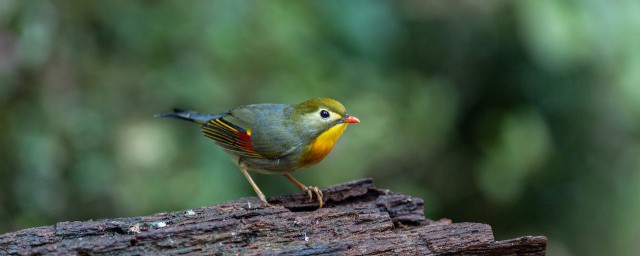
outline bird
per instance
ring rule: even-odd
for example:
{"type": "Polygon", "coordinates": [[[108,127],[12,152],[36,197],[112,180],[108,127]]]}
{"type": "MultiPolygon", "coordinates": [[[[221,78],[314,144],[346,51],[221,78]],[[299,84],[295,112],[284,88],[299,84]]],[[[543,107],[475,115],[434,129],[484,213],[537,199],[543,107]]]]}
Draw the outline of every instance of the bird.
{"type": "Polygon", "coordinates": [[[281,174],[307,194],[308,199],[311,203],[315,194],[321,209],[324,203],[322,191],[318,187],[305,185],[290,175],[295,171],[312,166],[324,159],[326,155],[330,152],[349,124],[359,123],[361,121],[356,117],[348,114],[342,103],[330,98],[314,98],[295,105],[266,103],[239,106],[222,113],[212,114],[207,114],[176,108],[171,112],[155,114],[155,117],[175,118],[192,122],[200,125],[203,135],[212,140],[221,148],[230,155],[254,190],[260,200],[268,205],[266,197],[250,176],[249,171],[265,174],[281,174]]]}

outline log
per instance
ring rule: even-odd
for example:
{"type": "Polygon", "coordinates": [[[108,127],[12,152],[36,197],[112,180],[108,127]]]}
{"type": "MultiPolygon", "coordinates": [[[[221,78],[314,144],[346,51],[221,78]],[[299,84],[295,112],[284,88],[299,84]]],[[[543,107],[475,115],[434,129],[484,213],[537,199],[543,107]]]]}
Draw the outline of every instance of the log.
{"type": "Polygon", "coordinates": [[[317,203],[309,202],[303,193],[269,198],[270,206],[255,198],[244,198],[215,205],[183,211],[162,213],[139,217],[61,222],[51,226],[36,227],[0,235],[0,255],[58,255],[81,254],[116,255],[181,254],[252,255],[466,255],[545,255],[547,238],[542,236],[528,236],[502,241],[495,241],[490,225],[477,223],[452,223],[448,218],[435,221],[425,218],[422,199],[376,188],[371,179],[363,179],[322,189],[326,202],[325,207],[318,209],[317,203]]]}

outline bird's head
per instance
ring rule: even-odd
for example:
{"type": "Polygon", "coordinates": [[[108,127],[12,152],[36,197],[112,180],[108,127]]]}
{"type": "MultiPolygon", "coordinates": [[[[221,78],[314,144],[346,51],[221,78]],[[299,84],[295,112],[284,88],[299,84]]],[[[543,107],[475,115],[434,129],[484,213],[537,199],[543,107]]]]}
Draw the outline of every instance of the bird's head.
{"type": "Polygon", "coordinates": [[[305,144],[304,153],[300,159],[300,164],[304,166],[310,166],[322,160],[331,150],[349,124],[359,123],[361,121],[354,116],[347,114],[347,111],[341,103],[335,100],[326,98],[314,99],[306,101],[294,106],[294,116],[293,120],[299,133],[305,144]]]}
{"type": "Polygon", "coordinates": [[[316,136],[336,126],[341,127],[346,128],[347,124],[354,123],[360,123],[359,119],[354,116],[347,114],[345,107],[338,101],[328,98],[319,98],[308,100],[294,106],[294,110],[295,120],[298,124],[304,126],[305,133],[315,133],[316,136]]]}
{"type": "Polygon", "coordinates": [[[300,159],[300,163],[304,166],[310,166],[322,160],[331,150],[346,128],[348,124],[360,122],[358,118],[347,114],[346,110],[342,104],[335,100],[327,98],[318,98],[309,100],[294,106],[294,115],[293,122],[305,142],[305,152],[300,159]]]}

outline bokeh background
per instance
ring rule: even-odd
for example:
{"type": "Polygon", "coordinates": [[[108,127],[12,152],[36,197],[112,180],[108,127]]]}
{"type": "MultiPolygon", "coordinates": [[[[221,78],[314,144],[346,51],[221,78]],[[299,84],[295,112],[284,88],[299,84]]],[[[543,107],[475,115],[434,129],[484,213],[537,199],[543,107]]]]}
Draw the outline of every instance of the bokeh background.
{"type": "MultiPolygon", "coordinates": [[[[491,224],[498,239],[524,235],[548,235],[550,255],[636,255],[640,248],[640,2],[636,1],[398,1],[57,1],[0,0],[0,233],[62,221],[143,215],[209,205],[255,194],[228,157],[189,123],[152,118],[152,114],[180,106],[211,113],[248,103],[297,103],[316,96],[338,98],[363,123],[351,126],[326,161],[294,175],[307,184],[325,186],[372,176],[378,186],[424,198],[427,217],[491,224]]],[[[268,195],[298,192],[297,188],[281,177],[255,174],[254,178],[268,195]]]]}

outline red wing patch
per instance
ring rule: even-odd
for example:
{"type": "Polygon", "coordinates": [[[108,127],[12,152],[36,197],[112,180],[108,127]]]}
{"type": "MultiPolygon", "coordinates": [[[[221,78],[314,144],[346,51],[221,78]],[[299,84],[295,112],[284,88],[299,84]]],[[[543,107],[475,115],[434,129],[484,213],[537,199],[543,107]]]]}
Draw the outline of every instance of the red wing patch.
{"type": "Polygon", "coordinates": [[[220,147],[242,156],[256,158],[264,158],[254,150],[251,139],[251,130],[246,130],[223,119],[223,117],[219,118],[210,120],[202,126],[202,130],[205,136],[215,141],[220,147]]]}

